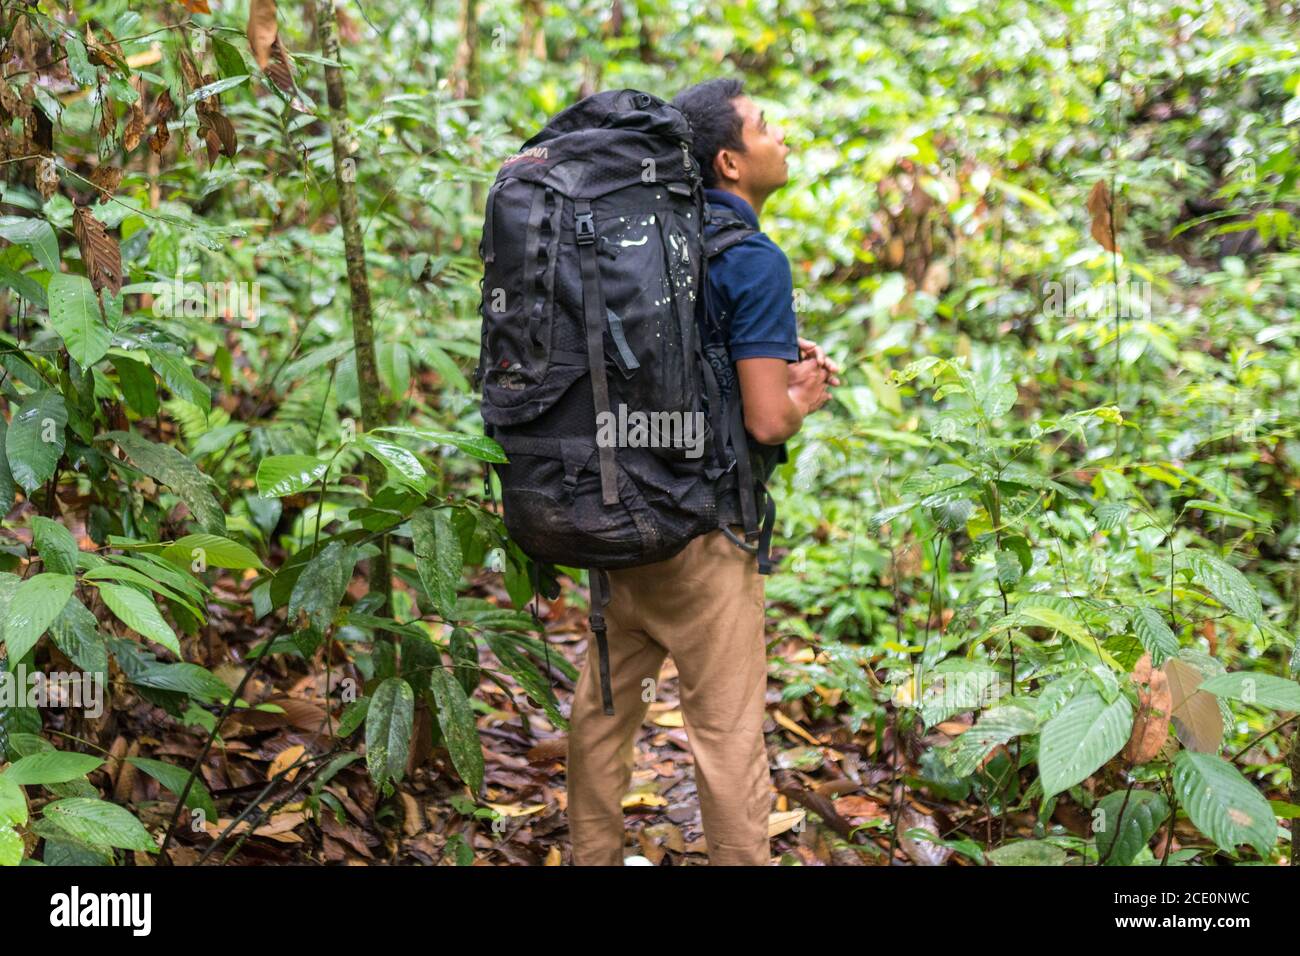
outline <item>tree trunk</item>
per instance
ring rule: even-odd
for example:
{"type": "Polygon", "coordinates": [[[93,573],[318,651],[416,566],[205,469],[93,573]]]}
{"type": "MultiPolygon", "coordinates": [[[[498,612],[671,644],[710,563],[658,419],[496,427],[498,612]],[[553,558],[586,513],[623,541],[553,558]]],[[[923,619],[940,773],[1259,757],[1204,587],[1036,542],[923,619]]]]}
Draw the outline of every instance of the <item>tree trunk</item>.
{"type": "MultiPolygon", "coordinates": [[[[355,166],[349,148],[351,133],[347,115],[347,98],[342,69],[338,66],[325,65],[324,72],[328,102],[335,177],[350,293],[350,303],[361,412],[360,431],[384,425],[373,332],[371,303],[355,182],[355,166]]],[[[316,26],[323,56],[328,63],[341,62],[333,0],[319,0],[315,10],[316,26]]],[[[380,554],[370,561],[369,585],[371,590],[384,596],[380,616],[391,615],[391,562],[388,536],[380,540],[380,554]]],[[[372,496],[386,479],[386,469],[382,463],[367,455],[365,462],[367,490],[372,496]]]]}

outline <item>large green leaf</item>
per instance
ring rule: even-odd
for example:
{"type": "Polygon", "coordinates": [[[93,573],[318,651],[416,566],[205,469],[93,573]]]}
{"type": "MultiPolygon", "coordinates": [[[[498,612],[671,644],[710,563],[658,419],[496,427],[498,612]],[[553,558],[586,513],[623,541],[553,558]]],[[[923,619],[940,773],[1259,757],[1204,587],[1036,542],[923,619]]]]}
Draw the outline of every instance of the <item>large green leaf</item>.
{"type": "Polygon", "coordinates": [[[1081,782],[1097,770],[1119,751],[1128,740],[1133,724],[1132,708],[1127,698],[1121,695],[1108,704],[1093,686],[1087,685],[1044,725],[1041,735],[1038,758],[1044,796],[1051,796],[1081,782]]]}
{"type": "Polygon", "coordinates": [[[100,303],[89,280],[82,276],[60,273],[52,275],[47,292],[50,321],[63,340],[70,356],[84,369],[88,369],[105,356],[111,343],[111,334],[101,315],[100,303]]]}
{"type": "Polygon", "coordinates": [[[990,851],[985,855],[991,864],[999,866],[1064,866],[1069,858],[1065,850],[1045,841],[1025,839],[1013,841],[990,851]]]}
{"type": "Polygon", "coordinates": [[[134,465],[150,477],[172,489],[186,504],[205,531],[215,534],[225,534],[225,514],[213,493],[210,481],[188,457],[170,446],[155,443],[129,432],[114,431],[98,436],[97,440],[116,442],[134,465]]]}
{"type": "Polygon", "coordinates": [[[1205,681],[1200,685],[1199,690],[1224,698],[1238,700],[1250,705],[1290,712],[1300,712],[1300,683],[1294,680],[1265,673],[1251,672],[1233,672],[1216,676],[1205,681]]]}
{"type": "Polygon", "coordinates": [[[1102,798],[1093,814],[1095,834],[1099,859],[1104,859],[1107,865],[1130,865],[1169,815],[1168,802],[1158,792],[1135,790],[1129,791],[1115,791],[1102,798]]]}
{"type": "Polygon", "coordinates": [[[1159,612],[1152,608],[1138,607],[1131,611],[1131,623],[1134,633],[1145,650],[1151,654],[1153,666],[1159,667],[1168,659],[1177,655],[1180,646],[1178,640],[1159,612]]]}
{"type": "Polygon", "coordinates": [[[24,850],[24,842],[10,824],[0,822],[0,866],[17,866],[22,861],[24,850]]]}
{"type": "Polygon", "coordinates": [[[462,570],[462,557],[460,541],[452,525],[449,510],[444,508],[421,508],[412,515],[410,522],[417,568],[420,578],[439,613],[445,619],[453,618],[456,602],[456,593],[462,570]]]}
{"type": "Polygon", "coordinates": [[[94,615],[75,596],[70,598],[49,628],[49,633],[56,646],[78,666],[87,672],[106,675],[108,671],[108,658],[106,645],[94,615]]]}
{"type": "Polygon", "coordinates": [[[301,455],[276,455],[263,458],[257,469],[256,480],[260,495],[265,498],[277,498],[301,492],[318,484],[327,472],[328,463],[313,457],[301,455]]]}
{"type": "Polygon", "coordinates": [[[49,804],[44,809],[44,818],[74,838],[95,846],[115,847],[157,853],[158,847],[144,826],[128,811],[122,807],[103,800],[87,798],[70,798],[49,804]]]}
{"type": "Polygon", "coordinates": [[[0,415],[0,514],[7,514],[11,508],[16,498],[17,486],[9,464],[6,448],[7,444],[8,422],[0,415]]]}
{"type": "Polygon", "coordinates": [[[1031,709],[1018,703],[1007,703],[984,712],[973,726],[962,734],[943,751],[943,759],[956,777],[963,777],[971,775],[996,746],[1007,744],[1014,737],[1032,733],[1037,727],[1037,716],[1031,709]]]}
{"type": "Polygon", "coordinates": [[[1241,572],[1219,557],[1204,551],[1190,550],[1182,555],[1196,582],[1204,587],[1225,606],[1241,617],[1255,624],[1263,623],[1263,613],[1259,595],[1241,572]]]}
{"type": "Polygon", "coordinates": [[[373,694],[366,716],[366,762],[372,778],[379,786],[390,780],[399,781],[403,778],[408,759],[414,714],[414,695],[410,686],[402,678],[393,677],[382,682],[373,694]]]}
{"type": "Polygon", "coordinates": [[[159,406],[158,392],[153,372],[149,366],[132,358],[115,354],[109,357],[118,375],[119,386],[128,406],[142,417],[151,417],[157,413],[159,406]]]}
{"type": "Polygon", "coordinates": [[[329,626],[346,592],[359,556],[356,548],[342,541],[331,541],[310,560],[295,582],[288,605],[288,621],[296,627],[302,615],[306,615],[310,625],[323,634],[329,626]]]}
{"type": "Polygon", "coordinates": [[[114,615],[133,631],[165,647],[179,658],[181,654],[179,642],[173,630],[162,616],[152,596],[131,586],[106,581],[97,583],[102,598],[114,615]]]}
{"type": "Polygon", "coordinates": [[[54,391],[46,390],[27,396],[9,424],[5,441],[5,451],[11,473],[15,481],[29,494],[37,489],[52,477],[57,463],[65,447],[65,429],[68,419],[67,409],[62,395],[54,391]]]}
{"type": "Polygon", "coordinates": [[[51,273],[59,273],[59,244],[53,228],[46,220],[37,218],[13,216],[0,217],[0,237],[25,248],[42,267],[51,273]]]}
{"type": "Polygon", "coordinates": [[[193,567],[196,563],[204,566],[238,570],[263,568],[262,562],[255,553],[246,547],[227,538],[209,534],[192,534],[183,537],[174,542],[162,552],[164,559],[183,567],[193,567]]]}
{"type": "Polygon", "coordinates": [[[209,388],[197,379],[184,357],[175,353],[154,349],[147,349],[146,352],[153,367],[158,373],[167,387],[175,397],[192,404],[207,412],[211,406],[211,397],[209,388]]]}
{"type": "Polygon", "coordinates": [[[75,584],[75,578],[66,574],[43,573],[23,581],[14,593],[5,612],[3,634],[8,651],[8,661],[11,669],[21,660],[47,630],[71,597],[75,584]]]}
{"type": "Polygon", "coordinates": [[[1215,755],[1183,750],[1174,760],[1174,786],[1180,802],[1197,828],[1212,839],[1223,851],[1232,852],[1242,843],[1250,844],[1263,856],[1267,856],[1277,839],[1277,824],[1272,808],[1262,794],[1229,762],[1215,755]]]}
{"type": "Polygon", "coordinates": [[[11,783],[22,785],[44,785],[62,783],[83,778],[103,764],[103,759],[89,755],[66,751],[50,750],[20,758],[3,771],[1,775],[11,783]]]}
{"type": "Polygon", "coordinates": [[[429,477],[417,457],[407,449],[395,443],[370,435],[363,435],[357,439],[357,444],[363,449],[385,465],[391,475],[400,483],[421,492],[426,491],[431,483],[429,477]]]}
{"type": "Polygon", "coordinates": [[[495,441],[487,437],[404,426],[387,426],[374,429],[371,431],[402,435],[422,439],[436,444],[452,446],[479,460],[495,463],[506,463],[508,460],[501,446],[495,441]]]}
{"type": "Polygon", "coordinates": [[[75,574],[77,569],[78,546],[71,532],[60,523],[41,516],[34,516],[31,520],[34,545],[41,556],[46,570],[61,574],[75,574]]]}
{"type": "Polygon", "coordinates": [[[443,732],[453,764],[463,780],[476,794],[482,786],[484,771],[484,757],[471,705],[462,687],[444,667],[435,667],[430,674],[430,687],[435,699],[439,724],[443,732]]]}

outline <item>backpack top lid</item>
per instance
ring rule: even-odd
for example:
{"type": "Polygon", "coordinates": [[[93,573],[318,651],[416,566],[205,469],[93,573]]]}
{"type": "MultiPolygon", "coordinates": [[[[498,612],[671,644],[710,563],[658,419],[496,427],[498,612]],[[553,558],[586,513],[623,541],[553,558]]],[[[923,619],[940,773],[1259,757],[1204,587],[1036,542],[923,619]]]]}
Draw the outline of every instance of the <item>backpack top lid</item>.
{"type": "Polygon", "coordinates": [[[563,135],[597,129],[618,129],[681,141],[688,146],[692,143],[692,132],[686,117],[677,108],[653,95],[631,89],[598,92],[566,108],[552,118],[542,130],[524,144],[523,150],[563,135]]]}

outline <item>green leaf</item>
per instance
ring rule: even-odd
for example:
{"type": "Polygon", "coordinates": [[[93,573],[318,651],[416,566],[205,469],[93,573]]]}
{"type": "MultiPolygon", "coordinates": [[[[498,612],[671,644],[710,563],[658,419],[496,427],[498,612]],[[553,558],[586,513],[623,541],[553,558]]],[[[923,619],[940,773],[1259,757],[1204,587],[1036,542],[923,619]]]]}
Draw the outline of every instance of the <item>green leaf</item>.
{"type": "Polygon", "coordinates": [[[454,665],[454,674],[467,695],[473,693],[478,686],[481,676],[478,654],[478,647],[472,635],[466,629],[458,627],[452,630],[449,640],[449,646],[454,665]]]}
{"type": "Polygon", "coordinates": [[[1174,763],[1174,786],[1180,802],[1197,828],[1209,837],[1223,850],[1232,853],[1242,842],[1253,846],[1261,856],[1267,856],[1277,840],[1277,823],[1267,800],[1231,763],[1215,755],[1183,750],[1176,757],[1174,763]]]}
{"type": "Polygon", "coordinates": [[[115,442],[126,454],[134,465],[150,477],[172,489],[186,504],[204,530],[214,534],[225,534],[225,514],[213,493],[211,483],[192,461],[179,451],[169,446],[155,443],[129,432],[111,431],[97,437],[96,441],[115,442]]]}
{"type": "Polygon", "coordinates": [[[1169,805],[1160,793],[1136,790],[1129,791],[1115,791],[1102,798],[1093,814],[1095,834],[1099,859],[1104,859],[1107,866],[1127,866],[1133,862],[1169,815],[1169,805]]]}
{"type": "Polygon", "coordinates": [[[1053,629],[1065,634],[1096,655],[1117,671],[1124,670],[1115,660],[1086,629],[1080,620],[1061,610],[1039,605],[1021,605],[1016,607],[1011,617],[1053,629]]]}
{"type": "Polygon", "coordinates": [[[1183,553],[1195,581],[1203,586],[1226,607],[1239,616],[1257,625],[1263,623],[1263,613],[1259,596],[1241,572],[1217,556],[1204,551],[1190,550],[1183,553]]]}
{"type": "MultiPolygon", "coordinates": [[[[154,759],[137,757],[126,757],[127,762],[137,767],[158,781],[166,789],[179,797],[185,787],[190,775],[187,768],[154,759]]],[[[215,822],[219,816],[212,797],[200,775],[195,777],[185,801],[188,808],[200,810],[208,821],[215,822]]]]}
{"type": "Polygon", "coordinates": [[[103,800],[87,798],[70,798],[49,804],[44,809],[44,817],[69,835],[93,846],[105,846],[156,853],[159,849],[145,827],[128,811],[122,807],[103,800]]]}
{"type": "Polygon", "coordinates": [[[28,809],[26,797],[19,784],[7,778],[4,773],[0,773],[0,825],[11,823],[19,825],[25,825],[28,819],[28,809]]]}
{"type": "Polygon", "coordinates": [[[349,736],[357,730],[366,719],[371,701],[371,697],[361,697],[354,701],[346,707],[340,719],[336,729],[336,736],[341,739],[349,736]]]}
{"type": "Polygon", "coordinates": [[[922,472],[910,475],[901,485],[901,493],[907,495],[927,495],[961,485],[973,476],[969,470],[959,466],[948,464],[941,464],[922,472]]]}
{"type": "Polygon", "coordinates": [[[212,37],[213,51],[220,72],[223,77],[230,78],[249,75],[249,71],[242,55],[235,46],[216,36],[212,37]]]}
{"type": "Polygon", "coordinates": [[[1011,703],[992,708],[982,714],[976,723],[942,751],[943,760],[957,778],[970,776],[997,746],[1006,744],[1015,737],[1031,733],[1037,728],[1037,716],[1033,711],[1019,704],[1011,703]]]}
{"type": "Polygon", "coordinates": [[[163,550],[162,555],[166,560],[183,567],[190,567],[200,560],[205,566],[238,570],[263,568],[262,562],[255,553],[246,547],[227,538],[209,534],[193,534],[182,537],[163,550]]]}
{"type": "Polygon", "coordinates": [[[437,707],[437,717],[445,738],[452,761],[459,775],[474,793],[478,793],[483,783],[484,769],[484,757],[470,702],[463,688],[444,667],[435,667],[430,674],[430,683],[437,707]]]}
{"type": "Polygon", "coordinates": [[[369,435],[363,435],[356,440],[360,447],[383,463],[398,482],[419,491],[424,491],[429,487],[430,479],[417,457],[407,449],[393,442],[386,441],[369,435]]]}
{"type": "Polygon", "coordinates": [[[314,555],[304,568],[294,585],[288,605],[288,622],[296,628],[301,615],[306,615],[312,627],[323,633],[328,629],[345,594],[359,555],[356,548],[341,541],[332,541],[314,555]]]}
{"type": "Polygon", "coordinates": [[[1162,615],[1153,608],[1139,607],[1132,610],[1130,618],[1134,633],[1146,651],[1151,653],[1153,667],[1159,667],[1168,659],[1177,655],[1180,646],[1177,638],[1166,623],[1162,615]]]}
{"type": "Polygon", "coordinates": [[[8,662],[11,670],[31,650],[68,602],[75,586],[75,577],[65,574],[43,573],[22,582],[14,593],[5,613],[3,635],[8,651],[8,662]]]}
{"type": "Polygon", "coordinates": [[[1248,525],[1254,525],[1258,520],[1248,514],[1222,505],[1215,502],[1202,499],[1195,499],[1185,502],[1184,509],[1194,509],[1217,514],[1243,522],[1248,525]]]}
{"type": "Polygon", "coordinates": [[[300,455],[278,455],[265,457],[259,464],[256,477],[259,494],[265,498],[277,498],[303,491],[319,483],[328,469],[328,463],[313,457],[300,455]]]}
{"type": "Polygon", "coordinates": [[[60,574],[75,574],[77,569],[78,546],[71,532],[60,523],[42,516],[34,516],[31,520],[33,542],[43,561],[45,569],[60,574]]]}
{"type": "Polygon", "coordinates": [[[0,822],[0,866],[18,866],[22,860],[24,852],[24,843],[22,839],[10,825],[0,822]]]}
{"type": "Polygon", "coordinates": [[[1011,842],[987,852],[986,857],[990,863],[1000,866],[1064,866],[1069,858],[1065,850],[1045,841],[1026,839],[1011,842]]]}
{"type": "Polygon", "coordinates": [[[8,427],[8,422],[0,415],[0,514],[7,514],[11,508],[16,498],[17,486],[11,471],[6,451],[8,427]]]}
{"type": "Polygon", "coordinates": [[[96,584],[105,603],[117,618],[133,631],[165,647],[179,658],[181,654],[179,642],[173,630],[161,615],[152,596],[127,585],[105,582],[96,584]]]}
{"type": "Polygon", "coordinates": [[[62,338],[69,353],[81,368],[88,369],[105,356],[111,343],[111,333],[102,318],[100,304],[90,281],[82,276],[58,273],[51,277],[48,289],[48,306],[51,324],[62,338]]]}
{"type": "Polygon", "coordinates": [[[1232,672],[1213,677],[1201,683],[1199,690],[1224,698],[1238,700],[1249,705],[1289,712],[1300,712],[1300,684],[1293,680],[1265,673],[1245,672],[1232,672]]]}
{"type": "Polygon", "coordinates": [[[445,619],[453,619],[456,602],[456,593],[462,570],[462,558],[460,540],[451,524],[449,508],[421,508],[412,515],[410,522],[417,568],[420,578],[439,613],[445,619]]]}
{"type": "Polygon", "coordinates": [[[115,354],[109,357],[118,375],[119,385],[128,406],[142,417],[153,417],[159,409],[159,401],[157,387],[153,372],[149,366],[130,358],[115,354]]]}
{"type": "Polygon", "coordinates": [[[72,752],[51,750],[20,758],[0,774],[11,783],[22,785],[44,785],[61,783],[81,779],[101,766],[104,761],[94,756],[72,752]]]}
{"type": "Polygon", "coordinates": [[[1081,782],[1101,767],[1121,749],[1128,740],[1133,724],[1132,706],[1123,694],[1109,705],[1091,685],[1085,685],[1084,689],[1063,706],[1044,726],[1041,735],[1038,758],[1044,797],[1063,791],[1081,782]]]}
{"type": "Polygon", "coordinates": [[[452,446],[479,460],[495,463],[506,463],[508,459],[500,445],[488,437],[401,426],[388,426],[372,429],[373,432],[396,434],[422,439],[436,444],[452,446]]]}
{"type": "Polygon", "coordinates": [[[382,682],[373,694],[366,717],[366,755],[367,767],[374,782],[381,786],[389,780],[396,782],[404,777],[413,725],[414,711],[414,694],[408,683],[400,678],[394,677],[382,682]]]}
{"type": "Polygon", "coordinates": [[[198,407],[206,412],[211,409],[211,397],[209,388],[197,379],[184,357],[173,353],[155,349],[145,349],[154,369],[174,396],[198,407]]]}
{"type": "Polygon", "coordinates": [[[1023,572],[1020,559],[1016,554],[1008,550],[998,550],[995,554],[995,562],[997,579],[1003,590],[1012,590],[1021,579],[1023,572]]]}
{"type": "Polygon", "coordinates": [[[44,219],[14,216],[0,217],[0,237],[26,249],[39,264],[50,273],[59,273],[59,247],[57,237],[51,224],[44,219]]]}
{"type": "Polygon", "coordinates": [[[65,447],[65,428],[69,417],[62,394],[46,390],[29,395],[13,417],[7,430],[5,452],[13,478],[29,495],[52,477],[57,463],[65,447]]]}
{"type": "Polygon", "coordinates": [[[70,598],[49,628],[49,633],[57,647],[78,666],[87,672],[106,675],[109,671],[107,649],[95,617],[76,596],[70,598]]]}

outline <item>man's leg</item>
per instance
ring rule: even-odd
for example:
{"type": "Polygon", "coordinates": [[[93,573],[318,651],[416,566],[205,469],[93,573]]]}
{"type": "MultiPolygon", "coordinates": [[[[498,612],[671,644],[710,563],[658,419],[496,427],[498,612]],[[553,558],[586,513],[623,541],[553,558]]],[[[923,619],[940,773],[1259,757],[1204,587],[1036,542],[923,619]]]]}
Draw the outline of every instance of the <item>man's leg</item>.
{"type": "Polygon", "coordinates": [[[651,586],[661,591],[642,593],[642,615],[646,629],[672,653],[680,678],[680,693],[688,739],[693,754],[704,829],[711,865],[767,865],[771,859],[767,828],[771,803],[770,776],[762,730],[765,717],[766,667],[763,578],[757,573],[757,558],[739,549],[719,531],[696,538],[680,556],[671,579],[652,579],[651,586]]]}
{"type": "Polygon", "coordinates": [[[635,625],[640,602],[632,587],[635,578],[619,572],[610,572],[611,600],[606,612],[614,716],[604,715],[599,684],[598,657],[594,638],[589,642],[582,671],[572,701],[567,765],[568,817],[574,865],[622,865],[624,853],[624,820],[621,802],[630,782],[635,753],[635,735],[647,712],[649,700],[643,700],[644,680],[657,681],[666,651],[635,625]]]}

